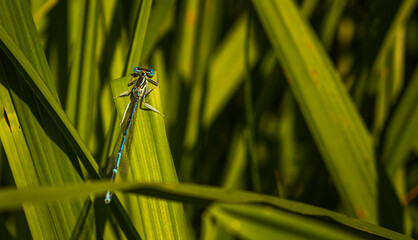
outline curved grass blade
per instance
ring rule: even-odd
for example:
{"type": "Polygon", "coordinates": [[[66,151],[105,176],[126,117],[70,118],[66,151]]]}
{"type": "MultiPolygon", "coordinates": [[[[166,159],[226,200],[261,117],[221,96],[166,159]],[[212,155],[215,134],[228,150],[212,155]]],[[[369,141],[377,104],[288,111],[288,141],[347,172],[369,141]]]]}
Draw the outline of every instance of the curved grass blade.
{"type": "Polygon", "coordinates": [[[33,188],[24,190],[8,189],[0,189],[0,211],[9,210],[13,209],[25,203],[31,203],[47,201],[55,201],[59,199],[66,199],[72,197],[78,197],[85,196],[89,194],[102,196],[109,189],[129,193],[133,193],[171,200],[198,205],[199,206],[206,206],[214,202],[227,203],[233,206],[239,204],[248,204],[268,207],[296,214],[300,216],[306,216],[329,223],[338,224],[351,231],[360,231],[371,239],[381,238],[402,240],[406,239],[411,240],[412,238],[385,228],[356,219],[351,218],[336,212],[306,204],[251,192],[238,190],[233,190],[208,186],[192,184],[156,183],[124,183],[110,184],[107,182],[97,182],[93,183],[86,183],[75,185],[71,185],[56,187],[33,188]]]}
{"type": "Polygon", "coordinates": [[[375,165],[374,151],[371,138],[364,124],[351,99],[348,95],[336,71],[332,65],[322,46],[292,1],[284,0],[279,3],[269,0],[265,1],[253,0],[254,5],[275,52],[286,74],[288,82],[306,120],[327,167],[335,183],[345,207],[350,215],[375,223],[377,222],[377,173],[375,165]]]}

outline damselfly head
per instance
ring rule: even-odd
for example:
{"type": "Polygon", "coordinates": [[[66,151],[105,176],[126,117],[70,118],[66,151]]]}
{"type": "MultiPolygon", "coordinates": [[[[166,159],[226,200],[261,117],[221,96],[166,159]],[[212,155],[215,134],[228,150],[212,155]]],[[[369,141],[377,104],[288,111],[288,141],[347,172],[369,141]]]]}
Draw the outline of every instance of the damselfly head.
{"type": "Polygon", "coordinates": [[[135,74],[140,73],[140,69],[137,65],[136,67],[134,67],[133,71],[135,72],[133,73],[137,73],[135,74]]]}
{"type": "Polygon", "coordinates": [[[151,78],[151,76],[152,78],[154,74],[154,70],[153,69],[149,69],[149,71],[147,71],[147,76],[151,78]]]}
{"type": "Polygon", "coordinates": [[[143,74],[150,78],[152,78],[154,75],[155,71],[153,69],[141,68],[139,68],[138,66],[134,68],[134,74],[143,74]]]}

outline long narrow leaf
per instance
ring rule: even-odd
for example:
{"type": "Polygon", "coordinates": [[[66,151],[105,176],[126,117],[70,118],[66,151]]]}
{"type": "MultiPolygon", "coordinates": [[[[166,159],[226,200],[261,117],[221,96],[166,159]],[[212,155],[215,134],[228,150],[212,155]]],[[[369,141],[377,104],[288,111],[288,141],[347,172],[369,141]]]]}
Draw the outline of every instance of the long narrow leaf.
{"type": "Polygon", "coordinates": [[[72,185],[60,187],[45,187],[37,189],[18,190],[14,189],[4,189],[0,190],[0,210],[13,209],[25,203],[30,203],[48,201],[52,201],[72,197],[78,197],[85,196],[89,194],[98,195],[103,195],[108,189],[145,195],[155,197],[195,204],[201,206],[216,202],[239,204],[260,204],[304,216],[309,216],[319,220],[326,220],[334,223],[370,234],[370,238],[378,236],[389,239],[412,239],[404,235],[366,222],[351,218],[341,214],[321,208],[305,204],[270,196],[245,191],[224,189],[209,186],[190,184],[156,183],[124,183],[110,184],[107,182],[97,182],[79,185],[72,185]],[[9,195],[12,199],[4,198],[9,195]]]}
{"type": "Polygon", "coordinates": [[[376,183],[377,177],[374,160],[374,152],[370,136],[335,70],[321,45],[307,23],[300,15],[292,1],[286,0],[278,2],[253,0],[254,5],[266,31],[276,54],[285,72],[293,93],[311,130],[313,136],[340,194],[342,200],[350,215],[376,223],[377,219],[377,211],[376,206],[377,198],[376,183]]]}

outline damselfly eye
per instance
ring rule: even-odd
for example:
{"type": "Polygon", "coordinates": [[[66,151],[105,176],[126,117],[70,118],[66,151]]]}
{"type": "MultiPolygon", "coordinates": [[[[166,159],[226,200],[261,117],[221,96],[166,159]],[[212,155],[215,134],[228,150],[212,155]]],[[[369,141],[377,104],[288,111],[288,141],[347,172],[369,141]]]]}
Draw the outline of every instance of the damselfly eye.
{"type": "Polygon", "coordinates": [[[150,77],[153,77],[154,74],[154,70],[152,69],[150,69],[147,74],[149,78],[150,77]]]}
{"type": "Polygon", "coordinates": [[[139,66],[135,67],[133,71],[135,72],[133,73],[139,73],[140,71],[139,67],[137,67],[139,66]]]}

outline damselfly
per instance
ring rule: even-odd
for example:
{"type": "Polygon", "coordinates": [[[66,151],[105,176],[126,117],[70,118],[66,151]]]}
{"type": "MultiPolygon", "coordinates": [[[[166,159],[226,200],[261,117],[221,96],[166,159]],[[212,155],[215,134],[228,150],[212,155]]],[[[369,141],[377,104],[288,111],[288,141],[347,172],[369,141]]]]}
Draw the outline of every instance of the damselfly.
{"type": "MultiPolygon", "coordinates": [[[[135,67],[131,79],[128,84],[128,86],[134,85],[130,90],[123,92],[117,97],[121,97],[131,95],[130,101],[127,105],[120,124],[121,128],[115,147],[110,158],[107,170],[108,175],[112,169],[111,181],[115,181],[121,159],[124,163],[121,169],[121,175],[126,177],[130,157],[128,156],[130,151],[129,146],[132,138],[132,134],[136,116],[136,111],[138,107],[142,109],[143,106],[163,116],[165,116],[152,106],[145,102],[147,95],[159,85],[158,74],[157,77],[157,82],[151,79],[154,75],[154,70],[151,69],[135,67]],[[148,91],[148,81],[155,85],[155,86],[148,91]]],[[[112,192],[108,191],[105,198],[105,203],[108,204],[111,202],[112,192]]]]}

